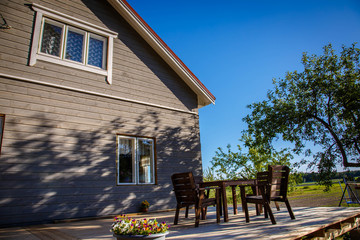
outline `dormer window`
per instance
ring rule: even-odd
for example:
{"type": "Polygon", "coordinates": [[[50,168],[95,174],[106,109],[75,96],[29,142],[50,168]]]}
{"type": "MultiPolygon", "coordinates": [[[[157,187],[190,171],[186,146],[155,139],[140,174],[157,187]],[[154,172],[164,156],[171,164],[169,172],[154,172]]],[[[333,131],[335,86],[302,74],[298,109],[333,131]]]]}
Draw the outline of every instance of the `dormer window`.
{"type": "Polygon", "coordinates": [[[86,22],[33,3],[32,7],[37,12],[30,58],[30,66],[35,65],[37,60],[47,61],[53,63],[75,68],[103,75],[107,77],[107,81],[111,84],[112,80],[112,63],[113,39],[118,35],[114,32],[104,28],[92,25],[86,22]]]}
{"type": "Polygon", "coordinates": [[[102,69],[106,69],[107,42],[107,38],[93,33],[89,32],[64,24],[48,19],[44,19],[42,29],[40,47],[40,54],[44,54],[53,56],[59,59],[71,61],[75,63],[80,63],[86,66],[96,67],[102,69]]]}

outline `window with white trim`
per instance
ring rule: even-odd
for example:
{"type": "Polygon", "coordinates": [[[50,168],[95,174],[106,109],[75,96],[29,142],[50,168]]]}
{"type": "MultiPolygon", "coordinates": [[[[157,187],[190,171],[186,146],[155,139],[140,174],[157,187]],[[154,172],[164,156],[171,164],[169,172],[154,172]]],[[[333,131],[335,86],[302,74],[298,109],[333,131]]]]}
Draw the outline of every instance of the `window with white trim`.
{"type": "Polygon", "coordinates": [[[155,146],[155,142],[154,138],[138,137],[117,135],[117,185],[138,184],[155,184],[155,155],[154,150],[155,146]]]}
{"type": "Polygon", "coordinates": [[[45,18],[44,19],[41,33],[40,44],[40,54],[49,55],[64,60],[82,64],[88,66],[96,67],[102,69],[106,69],[107,42],[107,38],[58,22],[45,18]]]}
{"type": "Polygon", "coordinates": [[[47,61],[52,63],[59,64],[95,73],[106,76],[109,84],[112,82],[112,62],[113,40],[118,34],[110,30],[90,24],[86,22],[45,7],[36,4],[32,4],[32,8],[36,11],[36,17],[31,51],[29,65],[31,66],[35,65],[37,60],[47,61]]]}

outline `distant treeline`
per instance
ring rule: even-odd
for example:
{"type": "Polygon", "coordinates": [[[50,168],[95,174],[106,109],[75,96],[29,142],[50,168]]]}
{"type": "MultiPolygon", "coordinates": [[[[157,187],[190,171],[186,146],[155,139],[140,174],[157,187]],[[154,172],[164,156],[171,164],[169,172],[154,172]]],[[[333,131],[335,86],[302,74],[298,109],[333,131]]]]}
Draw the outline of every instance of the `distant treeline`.
{"type": "MultiPolygon", "coordinates": [[[[339,172],[335,173],[332,177],[332,179],[343,179],[345,176],[348,181],[352,181],[356,180],[357,177],[360,177],[360,171],[347,171],[345,172],[339,172]]],[[[319,173],[303,173],[303,181],[306,182],[312,182],[317,181],[319,173]]]]}

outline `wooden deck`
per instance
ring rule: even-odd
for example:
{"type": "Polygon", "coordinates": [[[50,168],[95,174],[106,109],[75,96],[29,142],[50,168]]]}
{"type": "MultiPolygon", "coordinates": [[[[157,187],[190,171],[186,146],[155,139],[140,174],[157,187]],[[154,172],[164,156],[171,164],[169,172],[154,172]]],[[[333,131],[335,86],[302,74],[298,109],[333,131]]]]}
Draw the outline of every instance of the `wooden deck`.
{"type": "Polygon", "coordinates": [[[324,207],[312,208],[293,208],[296,220],[291,220],[286,209],[283,206],[280,212],[273,211],[277,221],[277,225],[272,225],[270,220],[266,219],[262,216],[256,216],[255,211],[250,212],[250,223],[245,223],[244,214],[241,213],[236,216],[230,214],[230,221],[227,223],[222,223],[218,225],[214,224],[208,225],[210,221],[215,222],[214,216],[206,221],[206,224],[201,225],[198,229],[191,228],[187,229],[173,229],[172,233],[167,239],[245,239],[290,239],[297,240],[308,235],[309,239],[320,237],[319,239],[332,239],[347,232],[360,225],[360,208],[328,208],[324,207]]]}
{"type": "MultiPolygon", "coordinates": [[[[274,211],[274,214],[277,221],[277,225],[272,225],[270,220],[266,220],[263,216],[256,216],[254,210],[250,212],[250,223],[245,223],[244,215],[241,211],[238,215],[232,215],[232,209],[229,209],[229,213],[230,221],[226,223],[222,220],[220,224],[216,224],[215,209],[211,208],[208,214],[208,219],[200,222],[200,228],[194,228],[194,215],[192,210],[188,219],[184,219],[184,212],[181,212],[179,225],[170,227],[170,233],[166,239],[171,240],[180,239],[185,240],[200,239],[240,239],[244,240],[257,239],[290,239],[297,240],[305,236],[314,237],[322,237],[320,239],[331,239],[348,231],[360,225],[360,208],[327,207],[307,208],[306,207],[294,208],[295,220],[291,220],[285,208],[283,206],[280,212],[274,211]]],[[[45,239],[113,239],[109,229],[112,222],[112,218],[106,218],[104,219],[82,221],[72,221],[53,224],[48,224],[19,228],[6,228],[0,229],[0,239],[28,239],[32,240],[45,239]]],[[[135,215],[132,217],[141,218],[152,218],[156,217],[159,221],[165,221],[172,226],[174,211],[158,213],[150,213],[142,215],[135,215]]]]}

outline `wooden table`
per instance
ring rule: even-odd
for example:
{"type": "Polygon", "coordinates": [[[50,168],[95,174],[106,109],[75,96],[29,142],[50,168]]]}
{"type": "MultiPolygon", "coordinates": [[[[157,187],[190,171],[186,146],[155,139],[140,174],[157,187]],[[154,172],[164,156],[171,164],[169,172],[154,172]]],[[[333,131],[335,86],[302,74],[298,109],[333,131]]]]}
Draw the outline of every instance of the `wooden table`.
{"type": "Polygon", "coordinates": [[[243,185],[254,185],[256,180],[220,180],[218,181],[205,182],[199,183],[199,184],[201,188],[211,187],[215,186],[220,187],[221,195],[221,199],[223,209],[224,217],[224,221],[227,222],[229,221],[228,212],[226,188],[227,186],[231,186],[232,187],[233,205],[233,209],[235,216],[238,212],[237,207],[236,186],[243,185]]]}

